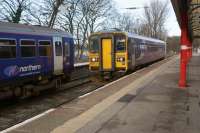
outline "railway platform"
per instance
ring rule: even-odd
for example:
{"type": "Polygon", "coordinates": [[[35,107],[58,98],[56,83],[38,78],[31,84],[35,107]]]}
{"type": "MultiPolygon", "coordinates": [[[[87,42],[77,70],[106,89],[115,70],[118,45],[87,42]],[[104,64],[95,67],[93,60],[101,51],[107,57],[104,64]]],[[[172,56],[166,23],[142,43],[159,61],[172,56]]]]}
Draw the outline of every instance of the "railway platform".
{"type": "Polygon", "coordinates": [[[77,99],[63,105],[57,108],[49,110],[35,117],[10,128],[3,131],[3,132],[18,133],[50,133],[48,132],[57,133],[70,133],[74,132],[81,133],[199,133],[200,129],[200,116],[199,118],[200,110],[200,93],[199,89],[200,83],[200,55],[194,55],[190,62],[188,70],[188,86],[186,89],[178,87],[177,81],[179,80],[179,57],[175,56],[142,69],[111,83],[85,95],[81,96],[77,99]]]}

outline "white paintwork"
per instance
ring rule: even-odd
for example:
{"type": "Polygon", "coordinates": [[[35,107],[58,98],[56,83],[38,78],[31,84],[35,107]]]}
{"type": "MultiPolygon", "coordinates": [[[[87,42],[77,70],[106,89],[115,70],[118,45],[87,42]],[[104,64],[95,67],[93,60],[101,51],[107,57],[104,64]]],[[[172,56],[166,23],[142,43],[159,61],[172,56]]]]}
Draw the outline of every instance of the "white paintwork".
{"type": "Polygon", "coordinates": [[[18,128],[24,126],[22,125],[26,125],[26,124],[31,122],[37,119],[50,113],[54,111],[56,109],[50,109],[36,116],[26,120],[23,122],[13,126],[9,128],[2,131],[0,131],[2,133],[7,133],[12,131],[18,128]]]}
{"type": "Polygon", "coordinates": [[[63,44],[62,47],[62,55],[60,56],[56,56],[56,50],[55,43],[57,42],[61,42],[62,45],[62,37],[53,37],[53,47],[54,53],[53,51],[54,55],[54,74],[57,74],[55,75],[60,74],[63,72],[63,44]]]}
{"type": "Polygon", "coordinates": [[[190,49],[193,47],[189,47],[185,45],[181,45],[181,50],[185,50],[190,49]]]}
{"type": "Polygon", "coordinates": [[[74,68],[75,67],[88,66],[89,64],[89,62],[86,62],[82,63],[78,63],[74,64],[74,68]]]}
{"type": "Polygon", "coordinates": [[[200,53],[200,48],[198,48],[197,51],[197,53],[200,53]]]}

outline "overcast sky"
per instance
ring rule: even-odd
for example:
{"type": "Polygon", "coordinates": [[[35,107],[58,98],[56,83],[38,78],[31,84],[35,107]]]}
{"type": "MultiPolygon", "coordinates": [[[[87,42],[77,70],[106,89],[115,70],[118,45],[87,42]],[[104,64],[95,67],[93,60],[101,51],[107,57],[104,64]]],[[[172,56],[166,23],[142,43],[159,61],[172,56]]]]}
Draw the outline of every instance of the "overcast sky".
{"type": "MultiPolygon", "coordinates": [[[[168,18],[166,23],[166,27],[168,31],[169,36],[175,36],[180,35],[180,29],[177,21],[176,18],[173,8],[171,4],[170,0],[168,0],[170,4],[169,3],[170,7],[168,18]]],[[[131,7],[142,7],[146,4],[151,1],[154,1],[152,0],[113,0],[116,2],[116,6],[121,12],[125,12],[127,11],[122,8],[131,7]]],[[[133,10],[129,11],[130,13],[135,14],[136,19],[137,17],[141,17],[143,12],[143,9],[136,9],[138,10],[133,10]]],[[[160,0],[163,1],[165,0],[160,0]]]]}

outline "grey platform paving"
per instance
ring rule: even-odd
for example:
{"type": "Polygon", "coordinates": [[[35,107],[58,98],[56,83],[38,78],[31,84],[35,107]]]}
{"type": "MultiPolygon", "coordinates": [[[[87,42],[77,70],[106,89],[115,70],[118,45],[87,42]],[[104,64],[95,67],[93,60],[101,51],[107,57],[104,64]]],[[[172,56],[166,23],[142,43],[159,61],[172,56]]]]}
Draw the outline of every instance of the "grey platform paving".
{"type": "Polygon", "coordinates": [[[189,76],[188,79],[190,87],[185,90],[180,90],[177,85],[179,77],[179,58],[175,56],[174,58],[160,66],[161,65],[153,65],[153,66],[124,78],[123,79],[105,87],[104,88],[85,97],[74,101],[63,106],[48,114],[43,117],[31,122],[16,129],[9,131],[15,133],[39,133],[37,132],[45,133],[49,132],[60,133],[69,133],[73,132],[82,133],[200,133],[200,101],[199,97],[200,93],[200,56],[194,56],[190,63],[188,71],[189,76]]]}
{"type": "MultiPolygon", "coordinates": [[[[179,76],[179,60],[177,60],[166,68],[163,72],[159,74],[149,83],[142,88],[142,90],[133,100],[129,101],[107,121],[102,124],[98,128],[94,129],[96,123],[103,118],[106,118],[105,114],[109,113],[114,111],[116,107],[111,107],[104,112],[104,116],[103,113],[97,117],[92,121],[84,127],[77,132],[82,133],[87,133],[91,132],[102,133],[200,133],[200,98],[199,100],[200,92],[200,57],[195,55],[192,59],[189,65],[188,72],[189,75],[188,80],[189,87],[185,90],[180,90],[177,85],[177,83],[179,76]]],[[[121,100],[117,102],[120,104],[121,100]]]]}

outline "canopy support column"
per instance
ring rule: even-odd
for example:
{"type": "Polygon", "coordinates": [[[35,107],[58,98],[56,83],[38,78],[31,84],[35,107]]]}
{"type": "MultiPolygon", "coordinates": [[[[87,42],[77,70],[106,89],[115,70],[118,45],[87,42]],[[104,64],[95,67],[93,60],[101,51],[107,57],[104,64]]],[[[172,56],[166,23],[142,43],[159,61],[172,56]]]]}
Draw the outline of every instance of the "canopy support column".
{"type": "Polygon", "coordinates": [[[187,87],[186,79],[187,77],[187,66],[188,62],[191,57],[191,47],[192,45],[190,39],[188,35],[188,18],[187,13],[182,13],[181,16],[181,43],[180,41],[181,46],[180,57],[181,55],[180,64],[180,72],[179,87],[183,89],[183,88],[187,87]]]}

